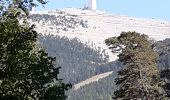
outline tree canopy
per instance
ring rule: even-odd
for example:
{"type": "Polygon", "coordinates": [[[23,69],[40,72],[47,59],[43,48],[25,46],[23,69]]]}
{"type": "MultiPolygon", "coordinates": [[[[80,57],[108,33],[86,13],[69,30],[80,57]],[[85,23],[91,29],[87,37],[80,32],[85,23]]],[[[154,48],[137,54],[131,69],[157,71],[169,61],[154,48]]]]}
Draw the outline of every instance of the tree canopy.
{"type": "MultiPolygon", "coordinates": [[[[5,12],[1,10],[2,14],[0,17],[0,100],[65,100],[66,98],[65,91],[69,89],[71,86],[70,84],[66,84],[62,82],[62,79],[58,78],[59,71],[60,67],[55,67],[55,62],[56,58],[48,56],[48,54],[44,49],[39,47],[38,44],[37,40],[38,34],[34,29],[34,25],[29,25],[27,21],[23,19],[19,20],[21,13],[17,11],[19,7],[19,6],[23,6],[26,8],[28,7],[24,6],[28,1],[30,3],[34,1],[32,0],[13,0],[13,1],[12,5],[17,5],[16,10],[15,7],[8,7],[8,8],[5,12]]],[[[1,0],[0,3],[4,1],[8,1],[9,0],[1,0]]]]}
{"type": "Polygon", "coordinates": [[[117,86],[118,84],[119,88],[118,90],[114,92],[114,99],[131,100],[155,100],[159,100],[163,97],[162,93],[162,89],[160,86],[161,83],[157,66],[157,61],[158,57],[154,51],[152,49],[151,44],[146,35],[143,35],[139,33],[133,32],[121,32],[120,36],[107,39],[105,42],[106,42],[106,44],[114,46],[117,45],[121,46],[121,53],[117,56],[119,56],[119,61],[123,63],[124,68],[119,71],[118,72],[118,78],[115,79],[116,84],[117,86]]]}
{"type": "Polygon", "coordinates": [[[24,11],[28,16],[30,9],[31,11],[32,7],[35,7],[39,5],[37,3],[42,4],[40,5],[44,5],[49,1],[43,0],[0,0],[0,14],[2,14],[7,11],[9,10],[7,9],[12,7],[13,9],[18,8],[16,9],[21,10],[24,11]],[[36,3],[34,2],[38,2],[36,3]]]}

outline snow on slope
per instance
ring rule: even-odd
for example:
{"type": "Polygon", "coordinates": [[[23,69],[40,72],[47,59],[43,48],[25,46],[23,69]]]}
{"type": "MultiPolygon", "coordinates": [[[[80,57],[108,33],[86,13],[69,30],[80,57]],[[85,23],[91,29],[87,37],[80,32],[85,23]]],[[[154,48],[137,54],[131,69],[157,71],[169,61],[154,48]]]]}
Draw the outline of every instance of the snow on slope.
{"type": "Polygon", "coordinates": [[[107,47],[104,42],[105,39],[109,37],[117,36],[123,31],[135,31],[143,34],[143,33],[156,40],[162,40],[166,38],[170,37],[170,22],[160,21],[162,20],[147,19],[143,19],[130,17],[122,15],[119,15],[109,14],[105,12],[100,11],[96,11],[84,10],[72,8],[66,8],[64,9],[56,10],[40,12],[37,12],[37,14],[42,14],[55,15],[56,17],[62,14],[63,15],[67,17],[76,17],[81,19],[85,21],[87,21],[88,27],[86,28],[81,27],[77,27],[73,29],[69,29],[66,31],[59,31],[55,28],[57,27],[49,21],[45,23],[39,22],[32,22],[36,24],[38,32],[46,34],[53,34],[63,36],[65,36],[69,38],[73,38],[75,37],[79,38],[82,42],[86,42],[88,41],[96,43],[97,46],[101,47],[107,51],[110,57],[110,61],[115,61],[113,60],[117,59],[117,54],[113,55],[107,48],[107,47]],[[69,14],[71,16],[66,16],[69,14]]]}

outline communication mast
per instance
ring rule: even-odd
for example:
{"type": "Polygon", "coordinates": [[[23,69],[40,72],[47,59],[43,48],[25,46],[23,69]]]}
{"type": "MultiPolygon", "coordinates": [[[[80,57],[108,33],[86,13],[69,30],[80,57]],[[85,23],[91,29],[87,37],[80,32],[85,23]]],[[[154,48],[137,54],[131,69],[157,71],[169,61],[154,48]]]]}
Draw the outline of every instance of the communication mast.
{"type": "Polygon", "coordinates": [[[89,3],[89,9],[92,10],[96,10],[97,8],[96,0],[90,0],[89,3]]]}
{"type": "Polygon", "coordinates": [[[34,14],[36,10],[36,8],[34,7],[31,8],[31,13],[34,14]]]}

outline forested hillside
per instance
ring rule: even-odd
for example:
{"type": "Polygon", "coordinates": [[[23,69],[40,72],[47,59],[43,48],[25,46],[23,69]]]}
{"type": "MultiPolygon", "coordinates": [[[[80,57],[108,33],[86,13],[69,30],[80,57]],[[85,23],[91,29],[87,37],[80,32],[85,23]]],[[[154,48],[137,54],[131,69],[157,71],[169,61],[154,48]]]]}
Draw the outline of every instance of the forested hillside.
{"type": "MultiPolygon", "coordinates": [[[[41,46],[45,47],[51,56],[55,56],[57,59],[58,64],[61,66],[61,72],[59,76],[63,78],[65,82],[71,82],[73,85],[80,82],[85,80],[93,76],[110,71],[114,71],[112,72],[114,73],[105,78],[101,79],[97,82],[93,82],[82,87],[76,90],[72,89],[68,92],[69,97],[66,99],[71,100],[80,100],[78,99],[82,98],[85,100],[109,100],[113,94],[113,91],[117,89],[115,85],[114,80],[117,75],[117,71],[121,69],[120,62],[114,61],[116,62],[108,62],[108,57],[107,53],[103,52],[102,55],[100,49],[98,48],[93,44],[89,45],[89,43],[85,44],[81,43],[79,39],[73,38],[75,39],[69,39],[66,37],[56,36],[52,35],[48,35],[44,36],[45,35],[39,35],[39,42],[41,46]]],[[[154,50],[155,50],[160,54],[165,55],[163,56],[160,55],[160,61],[166,63],[170,60],[167,59],[169,50],[168,45],[169,47],[169,39],[165,40],[160,42],[156,42],[154,45],[154,50]]]]}
{"type": "Polygon", "coordinates": [[[112,62],[108,62],[108,56],[106,52],[99,51],[102,50],[93,44],[89,45],[89,43],[85,44],[81,43],[79,39],[73,38],[75,39],[69,39],[65,37],[56,36],[52,35],[39,35],[39,42],[41,46],[45,47],[51,56],[56,57],[57,63],[56,67],[57,66],[61,66],[59,77],[63,78],[65,82],[73,83],[71,84],[73,85],[89,78],[96,75],[107,72],[111,71],[115,71],[110,76],[103,79],[100,79],[99,82],[95,82],[91,84],[91,83],[80,88],[81,89],[74,90],[74,88],[68,92],[68,100],[78,100],[84,96],[84,100],[97,100],[98,96],[96,95],[100,95],[99,99],[100,98],[104,98],[102,99],[104,100],[112,96],[111,92],[116,88],[113,81],[116,74],[116,71],[121,68],[121,64],[117,61],[112,62]]]}
{"type": "Polygon", "coordinates": [[[50,53],[48,54],[57,58],[57,63],[60,64],[56,66],[62,66],[60,76],[63,77],[64,77],[64,81],[74,84],[84,80],[91,77],[92,76],[102,73],[114,70],[120,66],[116,61],[114,62],[108,62],[108,56],[106,52],[102,51],[101,50],[101,49],[97,47],[93,44],[91,44],[91,46],[82,43],[78,40],[80,39],[73,38],[75,39],[69,39],[65,37],[55,36],[51,35],[45,36],[40,35],[39,38],[39,42],[41,45],[42,46],[46,48],[46,50],[50,53]]]}

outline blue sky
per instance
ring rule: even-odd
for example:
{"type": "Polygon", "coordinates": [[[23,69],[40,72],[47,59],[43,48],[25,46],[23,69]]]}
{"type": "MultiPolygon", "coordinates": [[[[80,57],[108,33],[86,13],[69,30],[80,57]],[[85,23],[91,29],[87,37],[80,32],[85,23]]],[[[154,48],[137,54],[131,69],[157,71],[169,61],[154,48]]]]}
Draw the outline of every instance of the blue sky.
{"type": "MultiPolygon", "coordinates": [[[[159,19],[163,20],[170,21],[170,0],[97,0],[97,9],[100,10],[108,12],[108,13],[117,14],[125,15],[130,16],[142,18],[150,18],[159,19]]],[[[54,9],[70,7],[81,8],[82,8],[86,3],[87,5],[89,0],[49,0],[49,2],[43,8],[40,4],[36,9],[38,11],[54,9]]]]}

